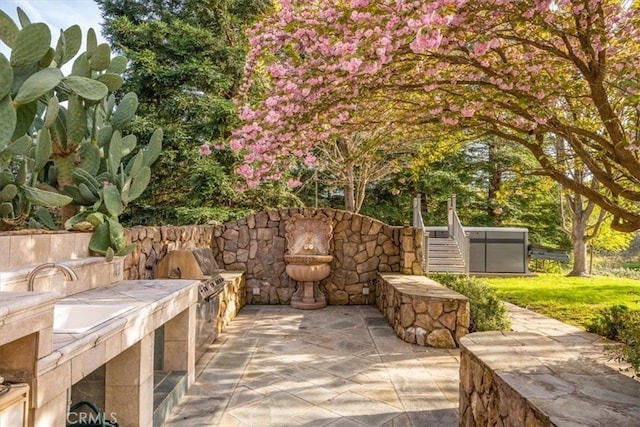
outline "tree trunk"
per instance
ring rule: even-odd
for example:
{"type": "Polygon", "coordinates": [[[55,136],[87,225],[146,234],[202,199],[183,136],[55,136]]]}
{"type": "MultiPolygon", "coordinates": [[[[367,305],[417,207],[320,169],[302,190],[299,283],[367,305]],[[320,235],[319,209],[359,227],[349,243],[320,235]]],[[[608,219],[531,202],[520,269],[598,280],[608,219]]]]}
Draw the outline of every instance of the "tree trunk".
{"type": "Polygon", "coordinates": [[[487,206],[488,210],[488,214],[493,220],[495,226],[499,226],[501,222],[501,217],[502,209],[498,205],[497,199],[502,183],[502,168],[498,154],[498,148],[494,140],[490,140],[488,146],[489,150],[488,155],[488,161],[490,172],[488,194],[488,201],[487,206]]]}
{"type": "Polygon", "coordinates": [[[345,183],[344,188],[344,198],[345,210],[351,212],[355,212],[355,183],[353,170],[352,168],[347,171],[345,183]]]}
{"type": "Polygon", "coordinates": [[[574,215],[572,219],[572,231],[571,236],[573,251],[573,267],[567,276],[588,276],[587,261],[587,243],[589,239],[587,233],[589,215],[574,215]]]}

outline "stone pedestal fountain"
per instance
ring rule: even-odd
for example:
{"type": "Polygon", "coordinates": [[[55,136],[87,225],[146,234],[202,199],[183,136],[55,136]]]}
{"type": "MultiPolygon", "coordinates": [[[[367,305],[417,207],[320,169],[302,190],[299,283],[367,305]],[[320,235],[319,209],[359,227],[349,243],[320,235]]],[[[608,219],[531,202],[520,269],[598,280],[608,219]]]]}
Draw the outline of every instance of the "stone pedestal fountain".
{"type": "Polygon", "coordinates": [[[330,219],[322,217],[305,217],[300,214],[296,214],[288,220],[285,228],[288,250],[284,257],[287,273],[290,278],[298,282],[298,287],[291,299],[291,306],[300,309],[319,309],[327,306],[326,297],[319,288],[319,282],[328,276],[331,271],[330,263],[333,259],[333,255],[329,255],[329,244],[333,235],[333,227],[330,219]]]}

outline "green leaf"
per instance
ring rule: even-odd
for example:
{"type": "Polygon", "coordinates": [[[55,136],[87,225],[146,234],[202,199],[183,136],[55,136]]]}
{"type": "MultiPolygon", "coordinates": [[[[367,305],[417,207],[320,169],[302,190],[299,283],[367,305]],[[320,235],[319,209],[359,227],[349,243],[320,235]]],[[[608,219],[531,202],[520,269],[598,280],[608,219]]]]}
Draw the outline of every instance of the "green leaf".
{"type": "Polygon", "coordinates": [[[55,51],[53,48],[49,48],[47,52],[38,62],[39,69],[40,68],[46,68],[50,66],[53,60],[55,55],[55,51]]]}
{"type": "Polygon", "coordinates": [[[19,21],[23,28],[30,24],[31,22],[30,20],[24,11],[19,7],[17,9],[17,13],[19,21]]]}
{"type": "Polygon", "coordinates": [[[105,255],[105,259],[107,262],[111,262],[113,260],[114,256],[114,251],[112,247],[108,247],[106,252],[105,255]]]}
{"type": "Polygon", "coordinates": [[[108,98],[107,97],[107,101],[106,110],[105,108],[106,113],[105,120],[110,120],[110,118],[114,110],[115,104],[116,99],[114,94],[110,94],[108,98]]]}
{"type": "Polygon", "coordinates": [[[117,250],[124,248],[127,244],[126,240],[124,236],[124,228],[117,220],[107,217],[106,220],[109,225],[109,229],[110,235],[111,246],[117,250]]]}
{"type": "Polygon", "coordinates": [[[27,155],[31,149],[32,143],[31,137],[28,135],[24,135],[19,138],[12,143],[7,146],[5,150],[9,153],[15,155],[27,155]]]}
{"type": "Polygon", "coordinates": [[[16,125],[12,139],[14,140],[25,135],[29,130],[34,120],[34,118],[37,113],[37,106],[35,102],[19,106],[16,111],[17,117],[16,125]]]}
{"type": "Polygon", "coordinates": [[[98,196],[94,194],[93,193],[85,183],[81,183],[78,185],[78,189],[82,195],[84,199],[86,199],[91,204],[95,203],[98,199],[98,196]]]}
{"type": "Polygon", "coordinates": [[[163,129],[157,128],[151,136],[149,144],[145,147],[144,151],[145,161],[145,165],[149,166],[155,162],[160,155],[162,150],[163,129]]]}
{"type": "Polygon", "coordinates": [[[77,57],[72,67],[71,75],[76,76],[89,78],[91,76],[91,72],[89,62],[87,58],[87,53],[83,53],[77,57]]]}
{"type": "Polygon", "coordinates": [[[149,167],[145,167],[140,170],[140,172],[134,177],[128,193],[128,202],[134,200],[139,197],[144,191],[148,185],[150,181],[151,175],[151,170],[149,167]]]}
{"type": "Polygon", "coordinates": [[[118,256],[125,256],[131,253],[137,248],[137,244],[136,243],[132,243],[132,244],[126,246],[118,251],[115,255],[118,256]]]}
{"type": "Polygon", "coordinates": [[[87,133],[87,114],[82,100],[78,95],[70,94],[69,96],[68,105],[67,124],[66,128],[67,132],[67,141],[64,141],[67,149],[74,150],[81,144],[87,133]]]}
{"type": "Polygon", "coordinates": [[[13,175],[12,173],[8,171],[3,171],[5,172],[0,172],[0,188],[5,186],[10,183],[13,182],[13,175]]]}
{"type": "Polygon", "coordinates": [[[17,26],[14,22],[4,11],[0,10],[0,38],[9,48],[13,48],[18,34],[19,30],[17,26]]]}
{"type": "Polygon", "coordinates": [[[35,160],[34,169],[37,174],[40,170],[44,167],[48,161],[52,151],[51,140],[49,129],[45,127],[38,131],[36,148],[35,153],[35,160]]]}
{"type": "Polygon", "coordinates": [[[113,174],[117,173],[122,157],[123,150],[122,143],[122,139],[119,131],[115,131],[112,136],[111,140],[109,144],[109,151],[108,153],[109,165],[113,174]]]}
{"type": "Polygon", "coordinates": [[[13,204],[9,202],[3,202],[5,203],[0,203],[0,218],[12,218],[14,217],[14,213],[13,204]]]}
{"type": "Polygon", "coordinates": [[[87,55],[91,56],[95,50],[97,46],[97,39],[95,31],[93,28],[89,28],[87,34],[86,51],[87,55]]]}
{"type": "Polygon", "coordinates": [[[113,92],[119,89],[123,85],[124,81],[120,75],[111,73],[106,73],[97,77],[96,80],[106,85],[109,91],[109,92],[113,92]]]}
{"type": "Polygon", "coordinates": [[[104,71],[109,67],[111,58],[111,48],[107,43],[103,43],[98,45],[91,55],[89,59],[90,65],[92,70],[97,71],[104,71]]]}
{"type": "Polygon", "coordinates": [[[121,101],[112,117],[112,125],[114,129],[119,129],[123,126],[128,122],[134,118],[138,105],[138,99],[136,93],[130,92],[125,95],[121,101]]]}
{"type": "Polygon", "coordinates": [[[113,128],[109,125],[105,125],[104,127],[98,130],[97,143],[98,147],[104,147],[109,144],[110,139],[111,140],[113,133],[113,128]]]}
{"type": "Polygon", "coordinates": [[[59,67],[71,60],[79,52],[82,41],[82,32],[79,25],[73,25],[65,30],[61,35],[58,41],[57,53],[59,49],[60,61],[57,66],[59,67]]]}
{"type": "Polygon", "coordinates": [[[56,68],[47,68],[37,72],[29,77],[20,88],[14,100],[15,104],[22,105],[27,104],[37,99],[41,96],[55,88],[59,84],[63,77],[63,76],[60,70],[56,68]]]}
{"type": "Polygon", "coordinates": [[[32,204],[45,207],[60,207],[70,203],[74,200],[68,196],[56,193],[45,191],[29,186],[21,185],[21,190],[32,204]]]}
{"type": "Polygon", "coordinates": [[[60,107],[58,99],[55,95],[49,99],[47,107],[45,114],[44,122],[44,126],[48,128],[52,126],[55,122],[58,116],[59,110],[60,112],[60,107]]]}
{"type": "Polygon", "coordinates": [[[104,222],[96,227],[95,231],[92,235],[89,244],[89,249],[94,252],[102,255],[106,255],[107,248],[109,248],[111,243],[110,241],[109,224],[108,222],[104,222]]]}
{"type": "Polygon", "coordinates": [[[116,56],[111,59],[110,67],[105,71],[108,73],[118,74],[123,74],[126,70],[128,63],[127,57],[122,56],[116,56]]]}
{"type": "Polygon", "coordinates": [[[84,99],[96,101],[100,100],[107,96],[109,92],[107,86],[93,79],[73,75],[63,78],[64,84],[73,92],[84,99]]]}
{"type": "Polygon", "coordinates": [[[135,135],[131,134],[122,138],[122,147],[121,156],[124,156],[123,157],[127,155],[133,151],[137,145],[137,138],[135,135]]]}
{"type": "Polygon", "coordinates": [[[51,43],[51,36],[50,31],[47,25],[43,23],[36,23],[25,26],[22,30],[18,32],[13,49],[11,53],[11,65],[15,67],[20,67],[38,62],[48,51],[51,43]]]}
{"type": "Polygon", "coordinates": [[[18,187],[14,184],[9,184],[5,186],[0,191],[0,202],[6,202],[10,201],[17,195],[18,191],[18,187]]]}
{"type": "Polygon", "coordinates": [[[133,176],[137,175],[143,166],[144,164],[144,154],[141,150],[137,154],[130,159],[125,169],[125,171],[128,175],[133,176]]]}
{"type": "Polygon", "coordinates": [[[89,142],[81,144],[79,151],[82,160],[79,167],[86,171],[91,175],[95,176],[98,172],[100,165],[101,158],[100,155],[100,150],[93,144],[89,142]]]}
{"type": "Polygon", "coordinates": [[[59,227],[57,227],[53,218],[49,210],[43,207],[39,207],[34,210],[34,215],[38,220],[42,224],[47,228],[51,230],[55,230],[59,227]]]}
{"type": "Polygon", "coordinates": [[[10,64],[6,57],[0,52],[0,99],[2,99],[10,93],[12,87],[13,81],[14,76],[13,69],[10,64]]]}
{"type": "Polygon", "coordinates": [[[15,109],[12,104],[10,96],[6,96],[0,100],[0,117],[3,117],[0,121],[0,151],[1,153],[10,142],[15,130],[17,119],[17,114],[15,109]]]}
{"type": "Polygon", "coordinates": [[[96,227],[103,223],[104,223],[105,219],[104,214],[103,214],[99,212],[93,212],[86,216],[86,220],[96,227]]]}
{"type": "Polygon", "coordinates": [[[116,217],[122,214],[123,210],[123,206],[120,193],[116,185],[105,185],[103,189],[103,199],[105,206],[107,210],[110,215],[116,217]]]}
{"type": "MultiPolygon", "coordinates": [[[[65,185],[63,188],[63,193],[69,196],[78,204],[84,206],[90,206],[91,202],[83,197],[80,191],[77,187],[69,185],[65,185]]],[[[66,223],[64,228],[72,228],[66,226],[66,223]]]]}

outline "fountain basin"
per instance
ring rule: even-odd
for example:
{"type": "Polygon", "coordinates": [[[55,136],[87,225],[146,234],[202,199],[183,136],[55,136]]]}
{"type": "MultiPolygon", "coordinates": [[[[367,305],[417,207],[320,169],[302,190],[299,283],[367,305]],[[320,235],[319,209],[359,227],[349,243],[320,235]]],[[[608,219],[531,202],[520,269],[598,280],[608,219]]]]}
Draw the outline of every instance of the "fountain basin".
{"type": "Polygon", "coordinates": [[[304,255],[299,254],[295,255],[285,255],[286,271],[291,279],[301,282],[314,282],[322,280],[330,275],[331,269],[329,263],[333,260],[333,256],[329,255],[304,255]]]}
{"type": "Polygon", "coordinates": [[[284,255],[284,259],[286,263],[295,264],[311,265],[320,264],[326,264],[330,263],[333,259],[333,255],[321,255],[299,254],[294,254],[292,255],[284,255]]]}

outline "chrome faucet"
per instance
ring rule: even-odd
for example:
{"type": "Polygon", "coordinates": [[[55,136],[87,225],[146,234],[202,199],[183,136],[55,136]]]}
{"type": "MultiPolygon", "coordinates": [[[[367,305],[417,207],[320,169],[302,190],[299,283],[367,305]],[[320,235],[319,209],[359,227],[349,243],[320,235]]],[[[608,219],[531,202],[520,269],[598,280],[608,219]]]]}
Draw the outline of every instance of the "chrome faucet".
{"type": "Polygon", "coordinates": [[[63,264],[53,263],[45,263],[35,267],[27,276],[27,283],[29,292],[34,290],[34,281],[37,274],[41,271],[47,269],[53,268],[61,270],[65,277],[69,281],[74,281],[78,280],[77,274],[69,267],[63,264]]]}

